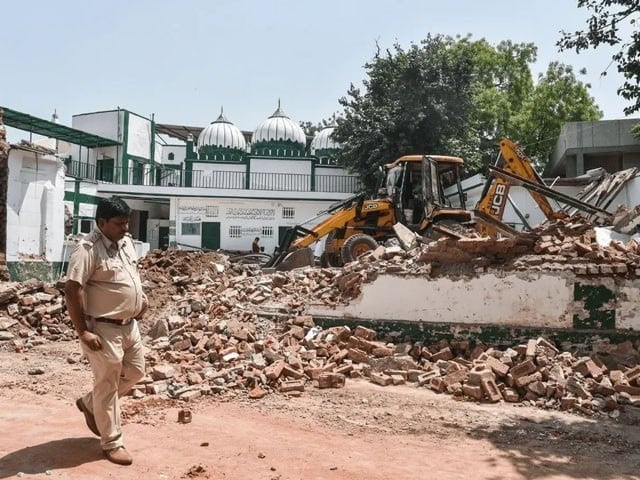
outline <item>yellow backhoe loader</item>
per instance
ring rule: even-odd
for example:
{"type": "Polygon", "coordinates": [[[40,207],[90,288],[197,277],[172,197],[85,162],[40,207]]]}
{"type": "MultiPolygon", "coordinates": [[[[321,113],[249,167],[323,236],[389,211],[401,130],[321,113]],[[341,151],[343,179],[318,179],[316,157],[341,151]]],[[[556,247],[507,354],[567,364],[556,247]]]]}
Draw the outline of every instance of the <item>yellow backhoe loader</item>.
{"type": "Polygon", "coordinates": [[[326,237],[324,249],[320,259],[323,266],[339,266],[353,260],[366,251],[374,249],[381,243],[395,236],[393,226],[400,222],[416,233],[424,234],[435,224],[441,222],[463,223],[471,220],[471,213],[465,207],[465,201],[460,182],[464,160],[457,157],[434,155],[408,155],[382,167],[381,182],[378,191],[378,199],[367,200],[364,193],[355,195],[319,214],[313,218],[288,230],[276,253],[265,266],[285,270],[309,264],[313,261],[313,255],[308,247],[326,237]],[[444,196],[444,187],[456,184],[461,207],[454,208],[444,196]],[[310,229],[304,225],[313,225],[310,229]]]}
{"type": "Polygon", "coordinates": [[[326,237],[324,250],[320,258],[322,266],[340,266],[355,259],[360,255],[395,236],[393,226],[399,222],[420,235],[429,234],[431,230],[446,233],[441,224],[465,224],[475,227],[480,234],[488,236],[514,236],[518,231],[501,222],[511,186],[520,186],[528,190],[548,220],[560,218],[566,215],[562,209],[555,211],[547,199],[555,199],[558,203],[585,211],[595,223],[610,223],[613,215],[606,211],[549,188],[535,170],[523,150],[511,140],[503,139],[500,143],[500,155],[495,165],[489,166],[490,175],[484,187],[480,200],[473,211],[467,210],[460,180],[464,163],[462,158],[436,155],[414,155],[404,156],[382,168],[382,179],[376,200],[366,200],[364,194],[357,194],[319,214],[306,222],[289,229],[275,254],[265,266],[283,270],[313,264],[314,256],[309,246],[326,237]],[[444,188],[456,185],[459,207],[452,207],[444,195],[444,188]]]}

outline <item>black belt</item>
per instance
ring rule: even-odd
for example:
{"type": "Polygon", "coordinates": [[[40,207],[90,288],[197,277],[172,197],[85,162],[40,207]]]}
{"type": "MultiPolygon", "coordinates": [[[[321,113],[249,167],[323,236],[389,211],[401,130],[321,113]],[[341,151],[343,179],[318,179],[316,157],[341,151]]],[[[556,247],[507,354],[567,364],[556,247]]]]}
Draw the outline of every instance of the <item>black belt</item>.
{"type": "Polygon", "coordinates": [[[101,322],[113,324],[122,326],[127,325],[133,321],[133,319],[122,320],[118,319],[112,319],[104,317],[98,317],[93,319],[97,322],[101,322]]]}

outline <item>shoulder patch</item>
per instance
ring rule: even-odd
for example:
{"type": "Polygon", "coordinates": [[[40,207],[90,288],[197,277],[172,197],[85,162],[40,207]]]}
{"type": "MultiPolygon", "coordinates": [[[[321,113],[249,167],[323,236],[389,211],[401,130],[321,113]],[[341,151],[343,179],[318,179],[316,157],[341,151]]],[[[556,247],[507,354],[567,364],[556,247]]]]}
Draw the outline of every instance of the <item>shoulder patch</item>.
{"type": "Polygon", "coordinates": [[[80,245],[91,246],[100,239],[100,233],[96,231],[95,231],[91,233],[82,238],[79,242],[80,245]]]}

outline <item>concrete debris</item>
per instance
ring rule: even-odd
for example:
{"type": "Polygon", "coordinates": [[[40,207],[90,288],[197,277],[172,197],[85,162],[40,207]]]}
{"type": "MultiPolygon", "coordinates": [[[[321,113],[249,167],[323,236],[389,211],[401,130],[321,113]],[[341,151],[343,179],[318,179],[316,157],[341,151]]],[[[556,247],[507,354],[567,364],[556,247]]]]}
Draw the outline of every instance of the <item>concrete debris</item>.
{"type": "MultiPolygon", "coordinates": [[[[347,302],[360,294],[363,284],[374,280],[380,274],[435,276],[452,272],[477,274],[492,266],[504,269],[553,270],[572,272],[576,275],[635,276],[640,268],[640,248],[636,242],[613,242],[605,248],[596,243],[593,227],[576,216],[506,239],[483,238],[466,233],[433,241],[405,241],[402,246],[381,247],[340,268],[308,268],[265,274],[258,265],[231,263],[223,254],[172,250],[151,252],[140,262],[144,288],[150,299],[149,313],[142,323],[147,348],[147,375],[133,390],[135,398],[156,394],[189,402],[208,395],[242,395],[256,400],[277,392],[292,396],[302,395],[309,388],[342,388],[347,379],[366,379],[380,386],[411,384],[475,401],[527,402],[542,408],[571,409],[582,413],[611,412],[622,404],[637,403],[640,395],[640,355],[634,343],[595,345],[588,357],[564,351],[543,337],[503,350],[456,339],[429,344],[390,337],[380,338],[372,328],[337,326],[323,329],[316,326],[311,316],[305,314],[310,303],[332,306],[347,302]]],[[[0,283],[0,343],[20,352],[47,341],[76,339],[65,310],[62,293],[64,281],[53,286],[35,281],[19,283],[0,283]]]]}
{"type": "MultiPolygon", "coordinates": [[[[351,329],[343,325],[319,330],[308,315],[291,316],[266,328],[253,313],[236,311],[237,318],[212,317],[202,312],[193,312],[168,320],[168,337],[148,338],[151,350],[147,357],[151,382],[138,386],[150,394],[162,392],[172,398],[181,399],[197,390],[202,395],[245,395],[254,400],[276,392],[289,395],[301,395],[308,388],[342,388],[347,378],[366,379],[380,386],[390,386],[408,383],[475,401],[498,402],[526,402],[542,408],[570,409],[585,414],[610,411],[640,395],[640,353],[630,341],[619,345],[595,346],[592,356],[577,356],[569,352],[563,352],[547,339],[540,338],[503,350],[472,344],[465,340],[443,340],[431,345],[418,342],[390,343],[388,338],[379,339],[375,330],[362,326],[351,329]],[[166,366],[173,366],[176,375],[166,374],[166,366]],[[624,358],[626,363],[618,363],[617,358],[624,358]]],[[[207,311],[217,308],[214,297],[204,297],[207,311]]],[[[177,304],[188,305],[189,301],[181,300],[177,304]]]]}
{"type": "Polygon", "coordinates": [[[29,280],[25,282],[8,282],[0,283],[0,342],[9,342],[15,351],[26,351],[32,347],[49,341],[72,340],[76,338],[75,334],[67,315],[62,292],[59,287],[63,287],[63,284],[52,286],[36,280],[29,280]]]}
{"type": "Polygon", "coordinates": [[[178,413],[178,423],[187,424],[187,423],[191,423],[192,419],[192,413],[190,410],[186,409],[180,409],[178,413]]]}

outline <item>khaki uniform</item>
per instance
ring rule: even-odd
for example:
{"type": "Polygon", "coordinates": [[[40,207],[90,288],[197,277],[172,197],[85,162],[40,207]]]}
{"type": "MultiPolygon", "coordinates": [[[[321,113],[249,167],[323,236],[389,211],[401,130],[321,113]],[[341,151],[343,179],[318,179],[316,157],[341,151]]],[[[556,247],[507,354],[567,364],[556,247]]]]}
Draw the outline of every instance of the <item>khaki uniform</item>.
{"type": "Polygon", "coordinates": [[[102,350],[93,351],[81,341],[81,347],[91,366],[94,377],[93,390],[82,398],[88,410],[92,412],[101,435],[102,448],[106,450],[123,446],[118,397],[127,393],[144,375],[144,354],[140,335],[135,317],[142,309],[146,301],[138,271],[136,252],[132,239],[128,234],[117,243],[110,241],[97,229],[81,240],[71,255],[68,268],[68,279],[76,282],[83,286],[84,298],[83,308],[88,329],[100,337],[102,344],[102,350]],[[98,318],[128,321],[124,326],[94,320],[98,318]]]}

